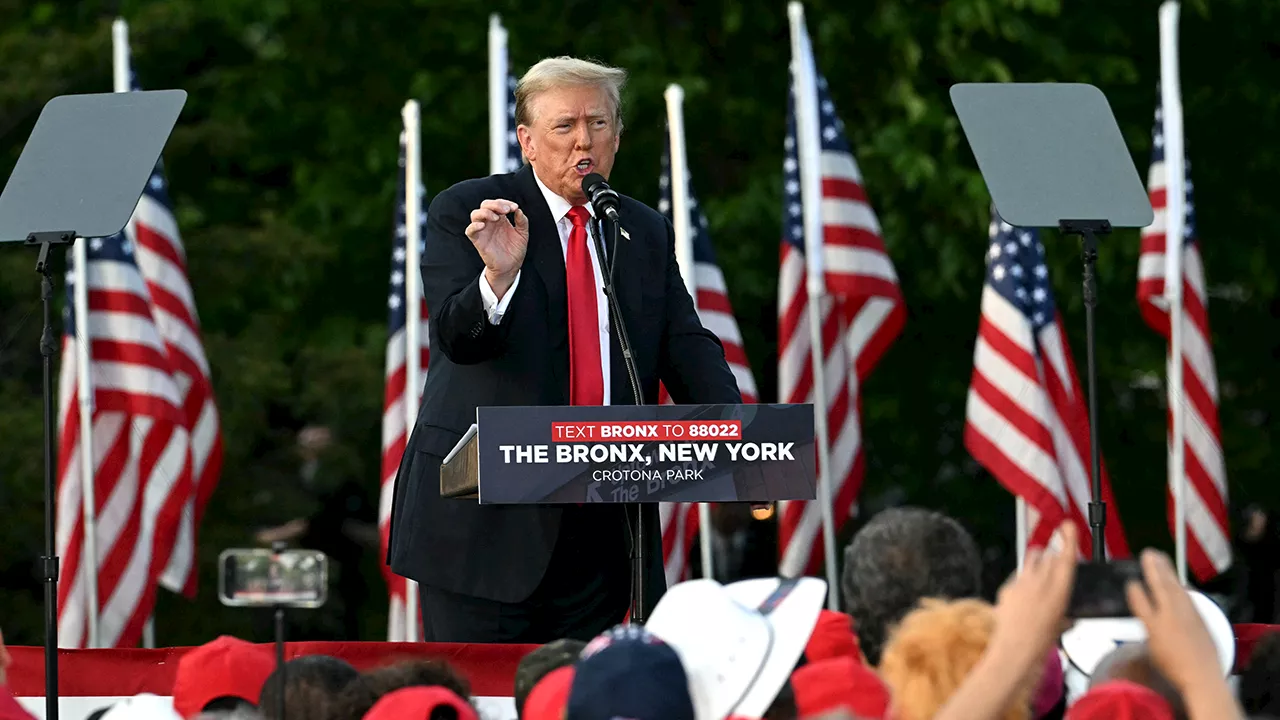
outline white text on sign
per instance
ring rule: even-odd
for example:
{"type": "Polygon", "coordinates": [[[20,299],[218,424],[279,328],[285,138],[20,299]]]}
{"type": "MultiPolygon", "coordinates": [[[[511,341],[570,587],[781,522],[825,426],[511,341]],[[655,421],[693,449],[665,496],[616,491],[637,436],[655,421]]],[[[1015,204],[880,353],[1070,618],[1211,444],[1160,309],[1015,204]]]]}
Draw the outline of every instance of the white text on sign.
{"type": "MultiPolygon", "coordinates": [[[[634,463],[648,465],[654,462],[653,454],[646,451],[645,444],[575,444],[555,445],[553,455],[551,445],[499,445],[504,464],[541,464],[634,463]]],[[[779,443],[775,442],[730,442],[722,444],[731,461],[761,462],[794,460],[794,442],[779,443]]],[[[674,462],[715,462],[722,445],[718,443],[658,443],[656,461],[663,463],[674,462]]]]}

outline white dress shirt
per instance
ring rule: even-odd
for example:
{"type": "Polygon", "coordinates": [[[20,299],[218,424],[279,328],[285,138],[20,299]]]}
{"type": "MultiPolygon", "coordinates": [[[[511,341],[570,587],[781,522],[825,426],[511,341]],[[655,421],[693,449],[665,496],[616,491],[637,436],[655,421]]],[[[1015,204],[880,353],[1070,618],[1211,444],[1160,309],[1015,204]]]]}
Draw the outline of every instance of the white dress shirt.
{"type": "MultiPolygon", "coordinates": [[[[599,328],[599,336],[604,405],[609,405],[611,396],[610,358],[610,321],[607,300],[603,288],[603,274],[593,238],[595,223],[589,223],[587,243],[596,285],[597,324],[599,328]]],[[[568,240],[573,225],[567,214],[573,206],[568,201],[551,191],[534,172],[534,176],[556,224],[563,255],[567,261],[568,240]]],[[[495,325],[500,323],[518,286],[522,272],[521,268],[512,284],[500,301],[482,272],[479,283],[484,309],[490,323],[495,325]]],[[[594,219],[594,211],[589,204],[585,206],[594,219]]]]}

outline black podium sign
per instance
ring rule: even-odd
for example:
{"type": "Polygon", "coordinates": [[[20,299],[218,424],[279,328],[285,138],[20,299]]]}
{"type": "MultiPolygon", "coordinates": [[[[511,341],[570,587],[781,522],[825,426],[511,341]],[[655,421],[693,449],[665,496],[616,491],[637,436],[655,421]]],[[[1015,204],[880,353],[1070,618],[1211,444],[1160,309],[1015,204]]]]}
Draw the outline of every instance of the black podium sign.
{"type": "Polygon", "coordinates": [[[812,405],[804,404],[568,407],[495,407],[478,409],[478,453],[479,501],[483,504],[702,502],[768,502],[778,500],[813,500],[816,495],[816,463],[812,405]]]}

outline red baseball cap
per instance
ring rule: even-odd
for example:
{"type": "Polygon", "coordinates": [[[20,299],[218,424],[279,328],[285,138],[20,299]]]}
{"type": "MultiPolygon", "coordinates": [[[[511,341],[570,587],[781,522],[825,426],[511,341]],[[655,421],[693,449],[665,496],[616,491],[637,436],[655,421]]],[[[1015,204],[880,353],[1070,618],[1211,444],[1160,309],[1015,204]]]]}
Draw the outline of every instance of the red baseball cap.
{"type": "Polygon", "coordinates": [[[1113,680],[1092,688],[1070,707],[1065,716],[1066,720],[1174,720],[1173,712],[1167,701],[1152,689],[1127,680],[1113,680]]]}
{"type": "Polygon", "coordinates": [[[861,662],[861,650],[854,631],[852,617],[845,613],[823,609],[819,615],[817,623],[805,648],[804,656],[811,663],[838,657],[850,657],[861,662]]]}
{"type": "Polygon", "coordinates": [[[560,720],[564,717],[574,676],[574,666],[564,666],[545,675],[532,689],[526,698],[521,720],[560,720]]]}
{"type": "Polygon", "coordinates": [[[869,718],[884,718],[888,710],[891,698],[889,690],[876,673],[851,657],[843,656],[808,664],[795,671],[790,678],[799,717],[804,718],[816,716],[832,710],[845,709],[860,717],[869,718]]]}
{"type": "Polygon", "coordinates": [[[363,716],[363,720],[411,720],[418,718],[425,720],[435,708],[442,706],[450,707],[457,711],[460,720],[478,720],[477,713],[471,705],[446,688],[435,686],[415,686],[400,689],[387,694],[377,701],[369,711],[363,716]]]}
{"type": "Polygon", "coordinates": [[[275,660],[270,649],[233,637],[224,635],[210,642],[190,650],[179,659],[172,692],[174,709],[185,718],[191,718],[201,712],[205,705],[216,698],[228,696],[242,698],[256,705],[259,701],[262,685],[275,668],[275,660]]]}

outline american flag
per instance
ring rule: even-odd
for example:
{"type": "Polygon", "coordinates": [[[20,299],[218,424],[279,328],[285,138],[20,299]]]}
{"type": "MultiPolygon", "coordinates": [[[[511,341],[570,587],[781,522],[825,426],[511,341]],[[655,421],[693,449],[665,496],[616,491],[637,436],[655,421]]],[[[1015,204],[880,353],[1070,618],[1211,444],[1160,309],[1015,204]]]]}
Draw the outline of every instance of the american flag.
{"type": "MultiPolygon", "coordinates": [[[[407,272],[418,272],[418,268],[407,268],[405,191],[406,185],[406,155],[405,140],[403,132],[400,139],[399,178],[396,200],[388,304],[389,320],[385,367],[384,409],[382,427],[382,477],[380,489],[379,523],[382,557],[387,557],[395,479],[415,418],[408,418],[406,410],[408,340],[406,331],[407,315],[406,286],[407,272]]],[[[383,572],[388,584],[390,600],[388,639],[392,641],[404,641],[408,622],[417,622],[417,618],[408,618],[405,611],[407,581],[384,565],[383,572]]],[[[421,305],[421,328],[419,336],[420,371],[419,386],[416,390],[420,398],[429,362],[428,315],[424,300],[418,298],[421,305]]],[[[426,214],[423,202],[425,191],[420,185],[418,192],[421,224],[425,231],[426,214]]]]}
{"type": "Polygon", "coordinates": [[[508,48],[508,32],[502,24],[500,15],[490,14],[489,36],[489,71],[490,75],[489,96],[490,118],[490,173],[514,172],[520,169],[523,160],[517,133],[515,92],[517,80],[511,71],[508,48]]]}
{"type": "MultiPolygon", "coordinates": [[[[724,275],[716,262],[705,215],[699,206],[690,179],[687,186],[690,231],[694,257],[694,279],[698,314],[703,326],[716,335],[723,345],[727,363],[736,380],[744,402],[757,402],[758,393],[743,345],[740,331],[729,300],[724,275]]],[[[699,532],[698,503],[660,503],[659,509],[663,538],[664,563],[669,586],[688,578],[689,572],[688,558],[699,532]]],[[[664,151],[661,162],[659,211],[670,220],[673,216],[670,159],[670,151],[664,151]]],[[[672,402],[663,386],[660,398],[665,405],[672,402]]]]}
{"type": "MultiPolygon", "coordinates": [[[[1051,286],[1038,231],[1011,227],[993,214],[973,371],[967,402],[964,441],[972,456],[1011,492],[1027,501],[1029,547],[1044,547],[1063,520],[1070,519],[1080,528],[1080,552],[1086,557],[1092,556],[1087,507],[1090,500],[1090,444],[1086,388],[1080,384],[1051,286]]],[[[1128,550],[1107,475],[1103,468],[1103,498],[1107,505],[1106,545],[1108,557],[1126,557],[1128,550]]]]}
{"type": "Polygon", "coordinates": [[[521,168],[523,160],[522,151],[518,139],[515,115],[516,106],[515,97],[515,91],[517,83],[516,77],[510,73],[509,65],[508,63],[507,82],[507,116],[506,121],[507,151],[507,172],[515,172],[521,168]]]}
{"type": "MultiPolygon", "coordinates": [[[[795,71],[793,62],[784,165],[784,217],[779,278],[778,311],[779,330],[778,395],[783,403],[812,402],[813,388],[801,178],[796,92],[809,92],[817,97],[823,259],[826,292],[821,301],[822,347],[830,445],[830,489],[837,526],[850,516],[865,472],[860,411],[861,386],[903,326],[905,313],[894,267],[886,251],[877,219],[868,201],[859,170],[830,97],[825,79],[815,71],[809,79],[795,71]],[[798,87],[800,83],[814,82],[814,87],[798,87]]],[[[791,501],[780,504],[780,573],[789,576],[819,572],[824,558],[820,505],[815,502],[791,501]]],[[[813,67],[812,52],[805,36],[805,63],[813,67]]]]}
{"type": "MultiPolygon", "coordinates": [[[[1227,509],[1227,488],[1218,412],[1218,385],[1211,343],[1203,263],[1195,236],[1192,186],[1189,161],[1185,163],[1186,210],[1182,262],[1182,338],[1185,447],[1187,550],[1188,565],[1199,580],[1205,581],[1225,571],[1231,565],[1231,549],[1227,509]]],[[[1155,216],[1153,223],[1141,232],[1137,296],[1142,315],[1150,327],[1169,341],[1171,332],[1166,291],[1166,213],[1167,209],[1164,118],[1160,105],[1156,108],[1152,161],[1148,176],[1148,189],[1155,216]]],[[[1177,532],[1171,476],[1168,500],[1168,518],[1171,529],[1177,532]]]]}
{"type": "MultiPolygon", "coordinates": [[[[190,597],[197,591],[197,529],[220,474],[223,448],[220,424],[193,293],[186,270],[186,255],[171,204],[162,164],[158,162],[125,230],[113,238],[87,240],[90,352],[95,414],[93,418],[100,618],[99,644],[107,647],[135,645],[154,601],[154,581],[190,597]],[[157,576],[148,569],[160,557],[166,562],[157,576]]],[[[78,568],[83,534],[82,517],[72,517],[81,496],[79,469],[79,408],[75,401],[75,327],[70,278],[61,395],[59,476],[60,496],[59,538],[76,558],[76,569],[68,560],[60,586],[60,607],[69,627],[61,636],[69,646],[82,646],[86,639],[85,597],[78,568]]],[[[128,69],[130,89],[140,90],[135,73],[128,69]]]]}
{"type": "Polygon", "coordinates": [[[154,605],[157,582],[169,562],[193,492],[191,440],[173,355],[160,331],[149,288],[138,267],[139,248],[122,232],[112,237],[85,240],[87,261],[83,279],[68,271],[63,352],[59,386],[59,428],[57,550],[63,561],[59,582],[59,646],[82,647],[88,643],[87,594],[83,574],[84,564],[81,465],[84,459],[77,399],[76,345],[89,337],[94,404],[91,441],[94,472],[99,647],[135,647],[154,605]],[[87,281],[89,318],[74,315],[74,286],[87,281]]]}
{"type": "Polygon", "coordinates": [[[193,492],[186,502],[172,557],[160,582],[167,588],[193,598],[197,589],[196,534],[206,507],[220,477],[223,449],[219,415],[215,402],[210,369],[203,345],[194,296],[187,274],[186,255],[169,197],[162,165],[158,163],[126,229],[126,236],[136,249],[137,266],[146,282],[156,326],[166,346],[180,393],[181,405],[191,440],[191,475],[193,492]]]}

